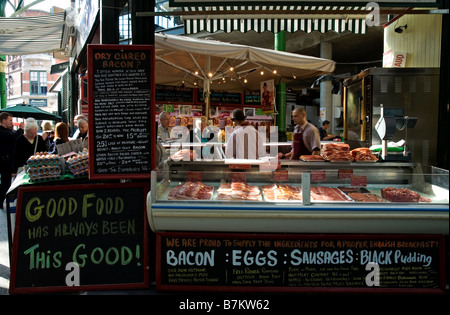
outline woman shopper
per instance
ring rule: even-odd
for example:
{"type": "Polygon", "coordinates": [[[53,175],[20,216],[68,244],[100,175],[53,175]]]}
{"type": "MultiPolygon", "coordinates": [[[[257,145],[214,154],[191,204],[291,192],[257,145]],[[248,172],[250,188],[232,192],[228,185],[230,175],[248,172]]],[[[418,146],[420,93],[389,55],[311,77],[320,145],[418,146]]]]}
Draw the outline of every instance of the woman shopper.
{"type": "Polygon", "coordinates": [[[68,125],[63,122],[60,122],[56,124],[55,129],[55,134],[54,141],[52,145],[49,150],[49,153],[54,154],[58,154],[58,152],[57,145],[65,143],[69,141],[69,132],[68,125]]]}
{"type": "Polygon", "coordinates": [[[45,142],[42,136],[38,135],[38,124],[34,118],[29,118],[25,120],[24,134],[17,138],[14,149],[13,160],[13,177],[17,170],[25,165],[30,156],[34,155],[37,152],[42,152],[46,151],[45,142]]]}

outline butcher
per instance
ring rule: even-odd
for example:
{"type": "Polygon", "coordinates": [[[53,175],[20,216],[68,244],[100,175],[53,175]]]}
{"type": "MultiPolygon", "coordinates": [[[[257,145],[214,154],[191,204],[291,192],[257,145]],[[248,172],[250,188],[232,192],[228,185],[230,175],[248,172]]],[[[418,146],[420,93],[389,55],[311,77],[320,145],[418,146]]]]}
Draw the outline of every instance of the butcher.
{"type": "Polygon", "coordinates": [[[320,138],[318,129],[312,124],[307,121],[306,110],[302,107],[297,107],[292,113],[292,119],[296,125],[294,129],[293,136],[292,148],[290,152],[285,154],[280,152],[277,157],[281,159],[286,158],[293,160],[298,160],[300,156],[305,155],[320,155],[320,138]]]}

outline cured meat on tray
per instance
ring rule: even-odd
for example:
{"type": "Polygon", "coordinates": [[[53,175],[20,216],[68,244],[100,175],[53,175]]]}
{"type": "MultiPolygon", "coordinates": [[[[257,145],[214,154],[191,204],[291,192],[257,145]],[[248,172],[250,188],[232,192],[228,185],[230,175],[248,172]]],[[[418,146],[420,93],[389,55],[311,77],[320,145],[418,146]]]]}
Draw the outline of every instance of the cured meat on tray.
{"type": "Polygon", "coordinates": [[[205,185],[201,182],[187,182],[182,185],[178,185],[170,191],[168,196],[168,200],[211,200],[214,188],[215,187],[205,185]]]}
{"type": "Polygon", "coordinates": [[[311,187],[310,194],[312,202],[313,201],[341,201],[339,202],[346,201],[352,201],[350,198],[343,193],[337,188],[318,186],[313,186],[315,187],[311,187]]]}
{"type": "Polygon", "coordinates": [[[386,202],[384,199],[375,194],[371,193],[364,193],[352,192],[348,194],[352,199],[358,202],[386,202]]]}
{"type": "Polygon", "coordinates": [[[309,162],[324,161],[324,158],[322,156],[318,155],[301,155],[300,158],[300,160],[309,162]]]}
{"type": "Polygon", "coordinates": [[[378,161],[378,158],[374,155],[370,149],[365,147],[360,147],[362,148],[357,148],[351,151],[351,153],[353,157],[356,162],[374,162],[378,161]]]}
{"type": "Polygon", "coordinates": [[[261,187],[264,193],[265,199],[269,201],[277,201],[298,200],[302,200],[301,191],[299,187],[295,187],[285,184],[276,185],[278,184],[273,184],[271,185],[266,185],[261,187]]]}
{"type": "Polygon", "coordinates": [[[419,202],[421,196],[417,193],[413,191],[406,188],[400,188],[389,187],[381,189],[381,196],[386,199],[392,202],[419,202]]]}
{"type": "Polygon", "coordinates": [[[321,156],[326,160],[332,162],[350,162],[354,160],[354,159],[350,151],[350,147],[348,144],[342,143],[327,143],[322,145],[321,156]]]}
{"type": "Polygon", "coordinates": [[[261,191],[258,186],[253,186],[248,184],[244,182],[239,182],[235,182],[229,183],[222,182],[218,188],[218,192],[217,199],[220,200],[240,200],[261,201],[262,199],[261,191]]]}

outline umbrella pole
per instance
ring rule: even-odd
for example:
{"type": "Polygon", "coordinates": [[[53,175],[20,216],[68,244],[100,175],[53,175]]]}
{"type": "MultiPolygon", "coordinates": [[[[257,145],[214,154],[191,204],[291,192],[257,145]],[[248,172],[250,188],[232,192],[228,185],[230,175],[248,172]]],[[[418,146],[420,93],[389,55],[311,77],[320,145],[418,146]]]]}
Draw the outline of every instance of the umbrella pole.
{"type": "Polygon", "coordinates": [[[210,118],[210,82],[208,78],[205,82],[206,82],[206,87],[205,104],[205,111],[206,111],[205,115],[208,121],[210,118]]]}

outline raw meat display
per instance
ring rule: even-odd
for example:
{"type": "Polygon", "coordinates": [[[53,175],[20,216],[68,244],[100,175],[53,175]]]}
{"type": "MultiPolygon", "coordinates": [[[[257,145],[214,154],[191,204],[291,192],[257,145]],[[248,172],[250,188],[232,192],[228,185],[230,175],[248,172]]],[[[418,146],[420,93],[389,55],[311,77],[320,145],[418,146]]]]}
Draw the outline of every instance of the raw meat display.
{"type": "Polygon", "coordinates": [[[168,196],[168,200],[210,200],[214,191],[214,187],[205,185],[201,182],[187,182],[182,185],[178,185],[170,191],[168,196]]]}
{"type": "Polygon", "coordinates": [[[352,192],[348,194],[352,199],[358,202],[386,202],[383,198],[379,197],[379,196],[372,193],[364,193],[352,192]]]}
{"type": "Polygon", "coordinates": [[[381,196],[386,199],[392,202],[419,202],[420,198],[419,194],[413,191],[406,188],[400,188],[389,187],[381,189],[381,196]]]}
{"type": "Polygon", "coordinates": [[[357,148],[351,151],[351,153],[353,157],[356,162],[374,162],[378,161],[378,158],[374,155],[370,149],[365,147],[360,147],[362,148],[357,148]]]}
{"type": "Polygon", "coordinates": [[[348,144],[342,143],[326,143],[328,144],[323,144],[321,152],[321,156],[326,160],[332,162],[350,162],[354,160],[354,159],[350,151],[350,147],[348,144]]]}
{"type": "Polygon", "coordinates": [[[301,191],[299,187],[295,187],[288,185],[284,184],[280,185],[275,184],[271,185],[260,186],[263,190],[265,199],[271,201],[277,201],[298,200],[302,200],[301,191]]]}
{"type": "Polygon", "coordinates": [[[218,188],[218,192],[217,199],[220,200],[240,200],[261,201],[262,199],[261,191],[258,186],[253,186],[248,184],[244,182],[236,182],[228,183],[222,182],[218,188]]]}
{"type": "Polygon", "coordinates": [[[300,158],[300,160],[309,162],[314,161],[324,161],[324,158],[322,156],[318,155],[301,155],[300,158]]]}
{"type": "Polygon", "coordinates": [[[337,188],[335,188],[318,186],[316,187],[311,187],[310,194],[312,202],[313,201],[353,201],[343,193],[337,188]]]}

